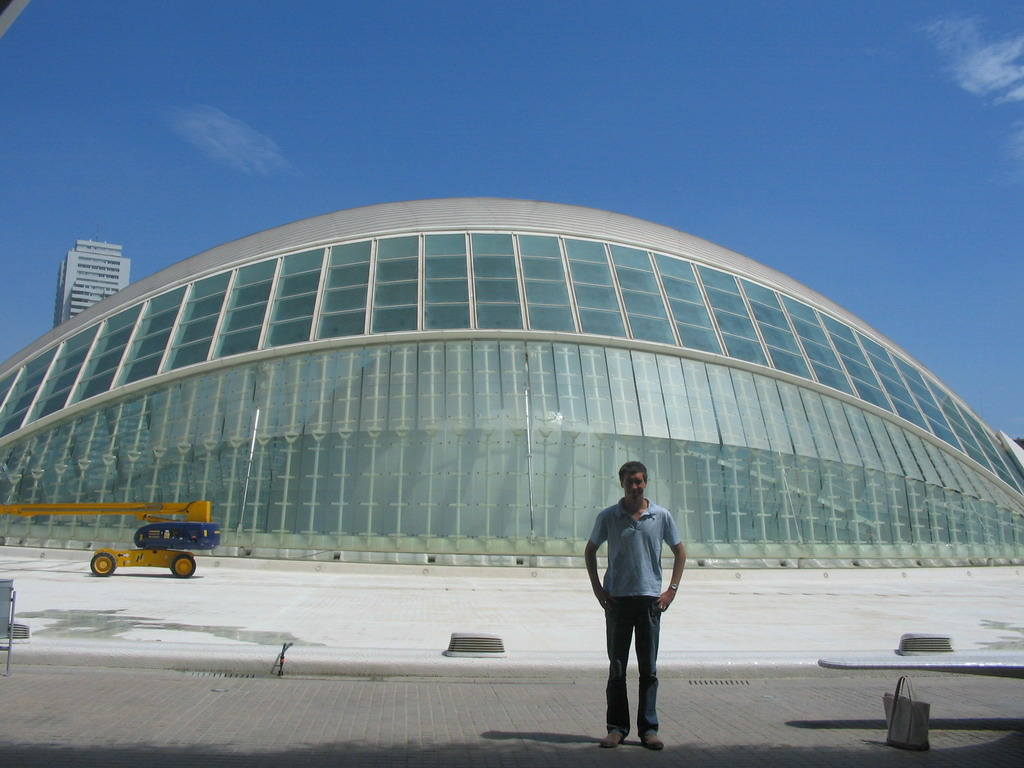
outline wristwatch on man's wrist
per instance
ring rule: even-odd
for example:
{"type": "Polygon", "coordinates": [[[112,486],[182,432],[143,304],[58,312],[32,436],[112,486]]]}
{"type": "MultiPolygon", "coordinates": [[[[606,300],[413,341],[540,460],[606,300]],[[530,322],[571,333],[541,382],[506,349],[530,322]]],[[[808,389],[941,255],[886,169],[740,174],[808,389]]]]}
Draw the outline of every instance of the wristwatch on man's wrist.
{"type": "Polygon", "coordinates": [[[677,591],[678,587],[678,585],[679,584],[673,583],[669,585],[669,589],[673,591],[677,591]]]}

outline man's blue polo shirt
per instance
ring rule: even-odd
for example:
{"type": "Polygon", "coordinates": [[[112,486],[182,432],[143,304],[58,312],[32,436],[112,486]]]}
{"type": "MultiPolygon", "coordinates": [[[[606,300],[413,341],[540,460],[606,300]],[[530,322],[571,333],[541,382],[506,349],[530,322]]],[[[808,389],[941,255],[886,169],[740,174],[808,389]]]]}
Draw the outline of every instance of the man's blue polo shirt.
{"type": "Polygon", "coordinates": [[[620,502],[603,510],[598,514],[590,540],[596,547],[608,541],[608,566],[604,580],[604,589],[613,596],[659,596],[661,592],[661,564],[662,543],[674,546],[681,541],[671,514],[668,510],[648,500],[648,508],[644,510],[639,520],[634,520],[620,502]]]}

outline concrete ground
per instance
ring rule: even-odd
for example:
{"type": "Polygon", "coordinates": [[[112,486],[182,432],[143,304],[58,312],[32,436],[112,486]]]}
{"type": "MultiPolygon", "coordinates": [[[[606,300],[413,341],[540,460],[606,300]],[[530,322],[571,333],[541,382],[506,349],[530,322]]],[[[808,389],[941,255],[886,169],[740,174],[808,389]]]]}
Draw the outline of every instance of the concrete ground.
{"type": "Polygon", "coordinates": [[[910,765],[949,768],[1020,768],[1024,763],[1024,707],[1019,680],[950,677],[915,677],[915,693],[932,704],[931,752],[913,754],[886,746],[881,694],[892,688],[893,679],[869,673],[843,678],[783,678],[673,679],[662,681],[659,707],[665,750],[655,754],[639,746],[635,734],[613,751],[596,747],[603,730],[603,680],[590,678],[507,679],[238,677],[200,673],[80,667],[19,666],[10,677],[0,679],[0,758],[5,766],[24,768],[156,768],[200,765],[210,768],[268,768],[336,766],[394,766],[460,768],[582,768],[586,766],[676,765],[691,768],[792,768],[802,766],[837,768],[884,768],[910,765]]]}
{"type": "Polygon", "coordinates": [[[453,568],[199,558],[198,574],[186,581],[154,569],[122,569],[107,579],[91,576],[86,553],[0,546],[0,579],[13,579],[17,597],[16,622],[31,627],[31,640],[13,645],[12,676],[0,678],[0,752],[4,766],[163,766],[200,758],[206,766],[428,765],[571,766],[657,760],[689,765],[886,766],[913,760],[931,766],[1014,766],[1024,765],[1024,681],[914,673],[916,694],[932,704],[932,751],[920,756],[885,747],[881,695],[895,686],[894,673],[837,673],[818,668],[817,658],[842,652],[891,651],[905,632],[950,634],[956,650],[1024,650],[1023,568],[872,570],[687,571],[679,597],[663,620],[659,707],[666,750],[656,756],[633,743],[608,751],[595,747],[603,729],[603,617],[582,570],[453,568]],[[507,652],[493,658],[454,658],[443,655],[453,631],[500,635],[507,652]],[[282,677],[272,673],[283,643],[290,643],[282,677]]]}
{"type": "MultiPolygon", "coordinates": [[[[30,625],[31,641],[14,649],[21,663],[153,667],[223,672],[263,672],[272,664],[284,643],[294,643],[285,656],[290,669],[306,674],[501,676],[590,675],[605,668],[603,616],[582,569],[474,568],[200,558],[196,576],[182,581],[164,569],[130,568],[103,579],[90,575],[87,552],[0,547],[0,579],[13,579],[17,597],[17,622],[30,625]],[[502,638],[506,652],[502,658],[449,658],[443,655],[454,632],[495,634],[502,638]]],[[[838,652],[891,651],[905,632],[950,635],[955,650],[1024,650],[1023,567],[1005,568],[880,570],[686,570],[678,598],[663,619],[659,670],[662,675],[704,675],[708,669],[739,668],[744,674],[816,669],[817,658],[838,652]]]]}

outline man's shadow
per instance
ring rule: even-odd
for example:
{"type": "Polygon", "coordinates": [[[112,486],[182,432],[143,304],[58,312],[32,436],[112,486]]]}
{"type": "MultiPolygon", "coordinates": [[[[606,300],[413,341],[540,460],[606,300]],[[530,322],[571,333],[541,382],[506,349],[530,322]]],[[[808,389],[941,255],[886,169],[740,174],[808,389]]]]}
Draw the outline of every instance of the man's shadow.
{"type": "Polygon", "coordinates": [[[588,743],[598,744],[599,740],[592,737],[575,734],[568,734],[537,732],[493,731],[486,731],[481,734],[482,738],[494,740],[524,740],[557,744],[588,743]]]}

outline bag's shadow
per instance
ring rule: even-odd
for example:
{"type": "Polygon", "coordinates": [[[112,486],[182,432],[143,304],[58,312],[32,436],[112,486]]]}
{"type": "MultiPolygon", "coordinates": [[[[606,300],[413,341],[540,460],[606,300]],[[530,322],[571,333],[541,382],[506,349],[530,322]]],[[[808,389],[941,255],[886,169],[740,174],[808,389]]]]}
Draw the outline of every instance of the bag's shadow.
{"type": "MultiPolygon", "coordinates": [[[[930,730],[1018,731],[1024,733],[1024,720],[1019,718],[943,719],[931,718],[929,722],[930,730]]],[[[809,729],[866,730],[887,730],[887,725],[885,719],[863,719],[859,720],[805,720],[789,721],[785,724],[791,727],[809,729]]]]}

